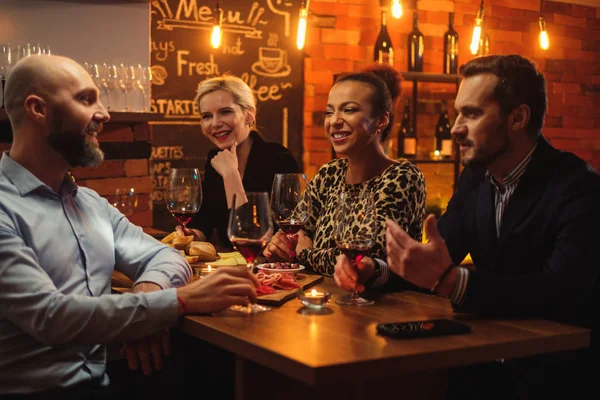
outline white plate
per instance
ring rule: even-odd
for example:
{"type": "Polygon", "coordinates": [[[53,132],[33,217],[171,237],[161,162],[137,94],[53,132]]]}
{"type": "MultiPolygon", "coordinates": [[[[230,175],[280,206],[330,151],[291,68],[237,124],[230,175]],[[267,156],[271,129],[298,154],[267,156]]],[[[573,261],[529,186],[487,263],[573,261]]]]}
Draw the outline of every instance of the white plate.
{"type": "Polygon", "coordinates": [[[262,270],[268,272],[275,272],[280,273],[289,272],[296,273],[301,271],[305,269],[306,268],[302,265],[295,263],[290,263],[297,266],[297,268],[274,268],[274,266],[280,264],[278,263],[264,263],[256,266],[257,269],[262,270]]]}

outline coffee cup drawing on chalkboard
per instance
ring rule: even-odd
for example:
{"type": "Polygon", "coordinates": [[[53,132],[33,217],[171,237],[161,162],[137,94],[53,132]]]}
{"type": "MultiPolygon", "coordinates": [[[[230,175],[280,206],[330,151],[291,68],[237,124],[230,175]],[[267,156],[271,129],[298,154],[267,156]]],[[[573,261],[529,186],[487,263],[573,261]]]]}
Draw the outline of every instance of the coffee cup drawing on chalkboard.
{"type": "Polygon", "coordinates": [[[291,68],[287,62],[287,52],[280,48],[268,47],[259,47],[259,59],[251,67],[253,72],[259,75],[270,77],[281,77],[288,76],[291,72],[291,68]]]}

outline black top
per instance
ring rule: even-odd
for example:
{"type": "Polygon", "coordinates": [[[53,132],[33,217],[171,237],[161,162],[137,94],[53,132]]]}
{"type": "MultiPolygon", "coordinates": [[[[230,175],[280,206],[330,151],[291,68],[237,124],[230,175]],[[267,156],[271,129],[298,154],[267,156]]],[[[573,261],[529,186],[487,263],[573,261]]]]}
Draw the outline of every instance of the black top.
{"type": "MultiPolygon", "coordinates": [[[[246,192],[268,192],[270,197],[273,179],[276,173],[300,173],[300,168],[296,160],[288,149],[277,143],[266,142],[257,132],[253,131],[249,134],[253,141],[243,179],[243,186],[246,192]]],[[[222,245],[229,248],[233,247],[227,236],[227,227],[229,214],[223,180],[211,164],[212,160],[221,149],[215,148],[209,152],[205,168],[205,174],[202,186],[203,198],[201,209],[197,215],[190,222],[186,227],[200,229],[209,240],[215,228],[217,231],[218,237],[222,245]]]]}

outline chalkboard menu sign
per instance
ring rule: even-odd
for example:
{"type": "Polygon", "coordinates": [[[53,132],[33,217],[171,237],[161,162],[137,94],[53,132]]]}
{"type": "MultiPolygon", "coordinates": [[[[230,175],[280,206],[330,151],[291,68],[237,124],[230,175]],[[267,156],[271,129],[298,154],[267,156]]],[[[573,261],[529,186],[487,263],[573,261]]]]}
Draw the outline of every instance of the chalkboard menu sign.
{"type": "Polygon", "coordinates": [[[255,94],[257,102],[257,127],[267,141],[278,142],[289,148],[302,166],[303,86],[303,53],[295,47],[300,0],[233,0],[219,1],[222,12],[222,40],[220,48],[215,49],[209,44],[217,0],[153,0],[151,4],[151,25],[152,111],[164,115],[164,121],[154,123],[153,132],[151,167],[154,180],[153,207],[154,227],[171,231],[176,223],[165,208],[163,191],[170,169],[178,167],[196,167],[203,170],[208,152],[213,146],[201,133],[199,112],[193,101],[198,83],[207,78],[228,73],[238,76],[248,83],[255,94]]]}

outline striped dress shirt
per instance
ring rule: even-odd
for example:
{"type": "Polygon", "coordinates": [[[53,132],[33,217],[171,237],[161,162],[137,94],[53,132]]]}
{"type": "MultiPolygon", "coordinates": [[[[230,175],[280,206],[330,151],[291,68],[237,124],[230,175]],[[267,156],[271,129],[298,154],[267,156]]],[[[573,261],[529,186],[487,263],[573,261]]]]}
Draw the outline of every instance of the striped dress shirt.
{"type": "MultiPolygon", "coordinates": [[[[524,158],[520,161],[518,165],[505,176],[499,184],[487,170],[486,177],[490,182],[494,195],[495,217],[496,232],[498,237],[500,232],[502,219],[506,208],[520,180],[531,160],[533,153],[537,147],[537,143],[524,158]]],[[[469,269],[462,267],[457,267],[457,280],[454,290],[450,299],[453,304],[457,305],[461,305],[463,301],[469,276],[469,269]]]]}

